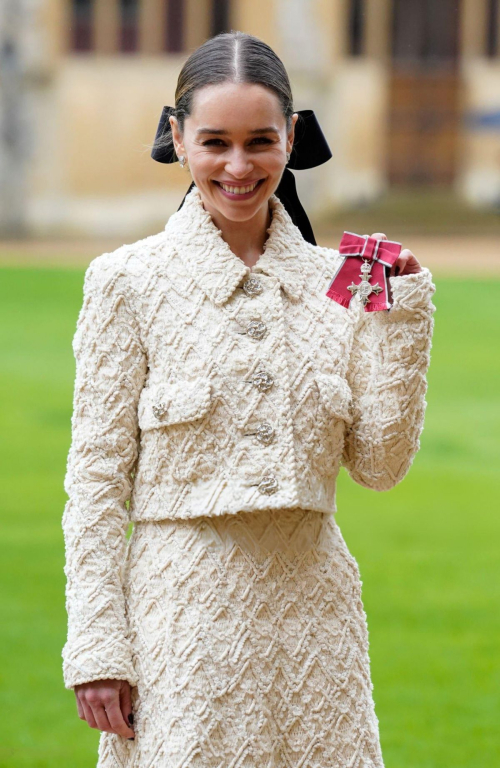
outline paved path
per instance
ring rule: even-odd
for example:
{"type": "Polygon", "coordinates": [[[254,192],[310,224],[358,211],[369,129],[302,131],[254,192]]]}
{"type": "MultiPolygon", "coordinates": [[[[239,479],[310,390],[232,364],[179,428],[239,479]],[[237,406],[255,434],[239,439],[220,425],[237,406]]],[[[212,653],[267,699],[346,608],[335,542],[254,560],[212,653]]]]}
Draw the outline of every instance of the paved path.
{"type": "MultiPolygon", "coordinates": [[[[411,235],[403,241],[403,246],[411,249],[422,265],[428,266],[435,275],[462,275],[475,274],[482,277],[490,275],[500,275],[500,238],[492,236],[463,236],[459,237],[411,235]]],[[[0,265],[19,266],[67,266],[84,267],[96,256],[115,249],[121,244],[117,239],[109,240],[88,240],[43,240],[38,241],[22,240],[0,241],[0,265]]],[[[337,242],[322,239],[319,244],[335,248],[339,246],[337,242]]]]}

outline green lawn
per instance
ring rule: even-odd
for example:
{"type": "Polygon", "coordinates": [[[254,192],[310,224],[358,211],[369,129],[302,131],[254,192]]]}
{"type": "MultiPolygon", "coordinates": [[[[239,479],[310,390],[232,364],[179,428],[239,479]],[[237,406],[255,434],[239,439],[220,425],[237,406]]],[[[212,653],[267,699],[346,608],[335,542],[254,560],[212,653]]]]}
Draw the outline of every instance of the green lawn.
{"type": "MultiPolygon", "coordinates": [[[[500,514],[494,512],[500,496],[499,450],[500,420],[499,382],[500,281],[468,281],[436,278],[436,325],[429,376],[428,406],[421,447],[408,477],[391,492],[376,493],[355,485],[342,469],[338,492],[338,520],[349,547],[360,565],[365,609],[368,615],[374,694],[386,768],[495,768],[499,765],[500,661],[500,600],[498,542],[500,538],[500,514]]],[[[88,768],[96,763],[98,733],[78,719],[73,693],[63,688],[60,652],[65,639],[63,544],[60,522],[65,500],[63,478],[69,445],[74,363],[71,342],[82,297],[83,270],[3,268],[0,272],[0,463],[2,511],[0,694],[1,727],[0,766],[4,768],[88,768]]]]}

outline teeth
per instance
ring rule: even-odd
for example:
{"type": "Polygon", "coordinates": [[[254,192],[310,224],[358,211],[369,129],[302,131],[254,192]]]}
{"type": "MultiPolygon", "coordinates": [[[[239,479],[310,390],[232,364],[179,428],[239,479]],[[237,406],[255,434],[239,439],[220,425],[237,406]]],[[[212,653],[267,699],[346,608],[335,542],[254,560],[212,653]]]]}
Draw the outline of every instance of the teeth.
{"type": "Polygon", "coordinates": [[[259,182],[257,182],[252,185],[244,187],[233,187],[222,184],[221,183],[221,187],[226,191],[233,194],[245,194],[254,190],[259,182]]]}

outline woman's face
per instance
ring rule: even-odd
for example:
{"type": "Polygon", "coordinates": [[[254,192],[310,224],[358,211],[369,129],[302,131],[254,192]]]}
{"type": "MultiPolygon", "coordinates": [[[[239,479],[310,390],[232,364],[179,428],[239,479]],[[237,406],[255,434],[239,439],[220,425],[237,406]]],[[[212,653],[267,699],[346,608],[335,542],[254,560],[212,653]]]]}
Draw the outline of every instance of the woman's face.
{"type": "Polygon", "coordinates": [[[292,150],[297,113],[293,113],[291,131],[287,136],[285,118],[282,113],[278,97],[270,90],[258,84],[244,83],[226,83],[202,87],[194,95],[192,113],[185,120],[183,136],[179,133],[177,119],[173,116],[169,117],[176,154],[186,156],[192,178],[199,190],[205,209],[212,214],[219,214],[231,221],[248,221],[264,206],[267,210],[269,198],[277,188],[286,165],[286,152],[292,150]]]}

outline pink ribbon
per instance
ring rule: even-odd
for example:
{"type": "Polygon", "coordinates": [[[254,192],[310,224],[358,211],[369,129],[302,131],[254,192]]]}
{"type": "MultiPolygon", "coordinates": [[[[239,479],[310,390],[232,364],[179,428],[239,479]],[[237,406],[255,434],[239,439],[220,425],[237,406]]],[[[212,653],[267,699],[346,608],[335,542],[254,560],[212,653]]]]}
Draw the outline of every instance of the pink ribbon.
{"type": "Polygon", "coordinates": [[[360,294],[360,299],[365,305],[363,309],[367,312],[388,309],[392,306],[392,299],[388,277],[391,268],[398,258],[402,248],[402,244],[395,241],[374,238],[367,235],[361,236],[348,231],[344,231],[339,248],[340,255],[344,257],[331,282],[326,295],[343,306],[348,308],[354,295],[360,294]],[[368,279],[363,279],[362,268],[367,270],[367,263],[371,268],[367,274],[368,279]],[[363,288],[356,287],[364,283],[363,288]],[[349,291],[348,286],[354,289],[349,291]]]}

